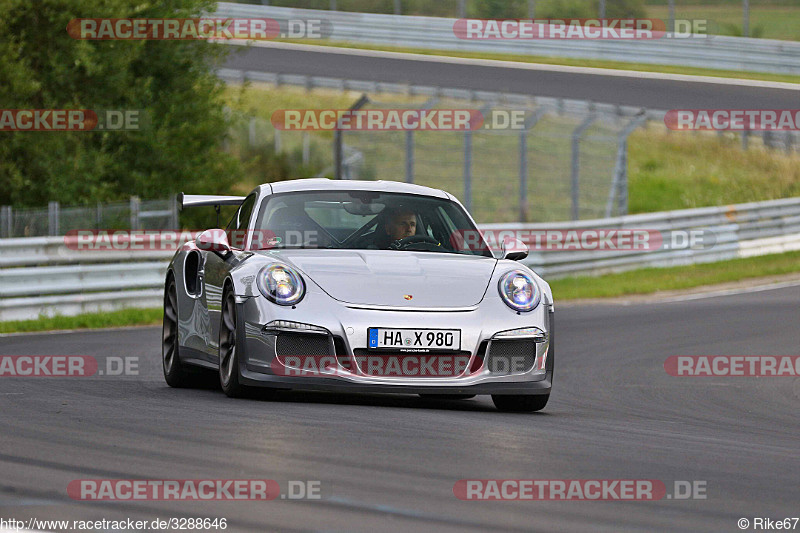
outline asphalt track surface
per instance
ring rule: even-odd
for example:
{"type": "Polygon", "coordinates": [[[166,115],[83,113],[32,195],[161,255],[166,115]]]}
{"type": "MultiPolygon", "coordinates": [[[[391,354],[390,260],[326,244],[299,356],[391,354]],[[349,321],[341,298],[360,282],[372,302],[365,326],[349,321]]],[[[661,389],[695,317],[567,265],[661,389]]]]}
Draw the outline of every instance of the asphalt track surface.
{"type": "Polygon", "coordinates": [[[797,517],[800,513],[800,429],[798,425],[800,378],[680,378],[667,375],[662,365],[669,355],[797,355],[800,344],[800,287],[668,303],[557,307],[558,348],[554,393],[544,412],[524,415],[498,413],[487,396],[464,401],[424,400],[416,397],[285,392],[275,400],[260,398],[233,401],[216,388],[170,389],[161,377],[159,328],[0,337],[2,355],[92,355],[104,366],[105,357],[139,357],[139,376],[78,378],[0,378],[0,518],[90,520],[131,518],[226,517],[231,531],[738,531],[737,519],[797,517]],[[285,491],[289,480],[320,480],[321,500],[253,502],[211,502],[169,501],[88,502],[71,500],[65,491],[70,480],[83,479],[274,479],[285,491]],[[642,501],[462,501],[453,496],[454,482],[465,479],[655,479],[664,481],[670,494],[676,480],[706,481],[707,499],[642,501]]]}
{"type": "Polygon", "coordinates": [[[431,60],[418,60],[364,56],[337,52],[333,47],[321,52],[300,49],[263,47],[236,47],[224,65],[228,68],[286,74],[299,74],[350,79],[505,92],[574,99],[666,110],[673,109],[796,109],[800,92],[786,88],[758,87],[718,83],[704,83],[612,75],[587,74],[576,72],[558,72],[521,68],[442,63],[431,60]]]}

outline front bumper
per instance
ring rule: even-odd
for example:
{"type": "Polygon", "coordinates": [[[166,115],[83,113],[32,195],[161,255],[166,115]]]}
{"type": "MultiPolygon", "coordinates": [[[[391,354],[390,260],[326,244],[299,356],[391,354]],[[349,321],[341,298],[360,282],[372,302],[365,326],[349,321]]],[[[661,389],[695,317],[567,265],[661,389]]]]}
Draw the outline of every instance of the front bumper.
{"type": "Polygon", "coordinates": [[[498,296],[487,295],[479,306],[473,309],[445,311],[367,309],[348,305],[334,300],[320,290],[312,288],[296,308],[276,306],[262,297],[241,298],[238,304],[239,327],[239,362],[242,385],[322,391],[411,394],[549,394],[552,387],[554,361],[553,305],[545,301],[530,313],[517,313],[508,308],[498,296]],[[323,328],[340,339],[338,354],[344,349],[347,356],[354,356],[354,350],[364,350],[367,345],[367,330],[371,327],[461,329],[461,350],[471,356],[467,369],[472,369],[480,351],[498,332],[535,326],[546,333],[546,339],[536,345],[536,363],[531,370],[497,375],[486,369],[465,372],[461,375],[445,377],[392,377],[365,375],[360,371],[338,372],[333,376],[283,375],[274,371],[276,354],[275,336],[264,331],[264,326],[274,320],[292,321],[323,328]]]}

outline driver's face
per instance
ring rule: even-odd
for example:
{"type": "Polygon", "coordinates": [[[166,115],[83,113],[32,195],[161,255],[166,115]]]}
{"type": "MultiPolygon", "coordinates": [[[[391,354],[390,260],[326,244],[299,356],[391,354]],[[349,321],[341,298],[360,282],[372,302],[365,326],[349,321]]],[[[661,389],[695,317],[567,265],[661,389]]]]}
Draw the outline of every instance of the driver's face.
{"type": "Polygon", "coordinates": [[[414,235],[416,232],[416,217],[412,212],[407,214],[401,214],[397,215],[390,220],[386,227],[387,233],[392,240],[399,240],[414,235]]]}

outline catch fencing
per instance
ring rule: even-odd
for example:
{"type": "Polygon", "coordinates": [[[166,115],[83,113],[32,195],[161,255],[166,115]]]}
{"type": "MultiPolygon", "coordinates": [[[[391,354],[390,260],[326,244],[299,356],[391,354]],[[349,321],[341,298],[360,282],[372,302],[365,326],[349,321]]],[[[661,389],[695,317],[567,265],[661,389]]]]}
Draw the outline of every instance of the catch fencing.
{"type": "MultiPolygon", "coordinates": [[[[673,266],[800,250],[800,197],[747,204],[634,215],[605,219],[543,224],[492,224],[480,226],[483,231],[506,230],[523,233],[538,230],[621,229],[643,229],[661,231],[664,235],[692,230],[702,230],[714,236],[713,245],[696,249],[684,247],[674,248],[664,247],[648,252],[618,251],[549,251],[533,250],[524,262],[547,279],[585,274],[590,275],[623,271],[650,266],[673,266]]],[[[164,278],[171,251],[79,251],[66,245],[63,237],[37,237],[20,239],[0,239],[0,321],[27,319],[56,314],[66,315],[131,307],[158,307],[162,304],[164,278]]]]}

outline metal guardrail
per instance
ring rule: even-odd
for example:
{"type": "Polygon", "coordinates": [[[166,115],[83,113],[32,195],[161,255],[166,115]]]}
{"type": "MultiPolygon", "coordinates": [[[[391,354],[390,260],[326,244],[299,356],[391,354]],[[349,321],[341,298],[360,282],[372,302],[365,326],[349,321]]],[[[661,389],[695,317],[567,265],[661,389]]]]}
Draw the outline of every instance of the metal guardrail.
{"type": "Polygon", "coordinates": [[[660,39],[615,41],[604,40],[466,40],[457,38],[452,28],[457,19],[301,9],[219,2],[215,15],[222,17],[271,18],[279,20],[298,19],[311,19],[328,21],[332,28],[329,40],[443,50],[507,53],[541,56],[605,60],[785,74],[800,74],[800,42],[721,36],[682,39],[666,37],[660,39]]]}
{"type": "MultiPolygon", "coordinates": [[[[85,252],[68,249],[62,236],[0,240],[0,321],[35,318],[41,314],[72,314],[110,310],[125,307],[160,307],[163,297],[162,288],[170,251],[147,252],[139,251],[115,252],[107,251],[85,252]]],[[[765,202],[624,216],[616,218],[545,224],[493,224],[480,226],[484,230],[648,229],[669,232],[697,229],[713,232],[716,240],[713,246],[703,249],[663,249],[647,252],[615,251],[594,252],[590,251],[532,252],[524,262],[547,278],[626,271],[637,268],[681,265],[800,250],[800,197],[765,202]]]]}

